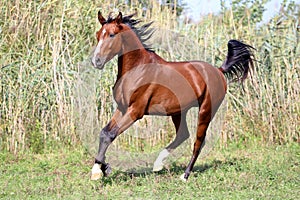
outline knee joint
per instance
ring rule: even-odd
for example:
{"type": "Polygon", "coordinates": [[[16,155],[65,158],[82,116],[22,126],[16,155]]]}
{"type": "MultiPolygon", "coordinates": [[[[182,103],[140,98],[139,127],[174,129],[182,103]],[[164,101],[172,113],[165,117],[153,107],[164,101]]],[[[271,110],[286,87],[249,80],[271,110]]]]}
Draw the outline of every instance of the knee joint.
{"type": "Polygon", "coordinates": [[[117,136],[117,132],[112,130],[109,131],[104,129],[100,132],[100,142],[109,143],[111,143],[116,137],[117,136]]]}

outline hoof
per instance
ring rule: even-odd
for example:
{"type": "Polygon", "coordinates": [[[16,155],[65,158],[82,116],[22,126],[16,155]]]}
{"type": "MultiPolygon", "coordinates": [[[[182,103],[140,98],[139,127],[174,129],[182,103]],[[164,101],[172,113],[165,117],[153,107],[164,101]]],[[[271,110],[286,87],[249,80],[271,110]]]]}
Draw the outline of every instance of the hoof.
{"type": "Polygon", "coordinates": [[[100,165],[96,163],[95,163],[92,169],[91,176],[91,180],[97,180],[101,178],[102,174],[102,173],[100,169],[100,165]]]}
{"type": "Polygon", "coordinates": [[[153,172],[158,172],[162,170],[163,168],[163,164],[162,163],[160,164],[154,164],[153,168],[153,172]]]}
{"type": "Polygon", "coordinates": [[[102,173],[96,173],[92,174],[90,179],[93,180],[97,180],[101,178],[102,177],[102,173]]]}
{"type": "Polygon", "coordinates": [[[181,175],[180,178],[183,182],[187,182],[187,178],[185,178],[185,173],[181,175]]]}
{"type": "Polygon", "coordinates": [[[102,171],[104,176],[107,177],[111,174],[112,170],[109,164],[107,162],[106,164],[102,164],[101,169],[102,171]]]}

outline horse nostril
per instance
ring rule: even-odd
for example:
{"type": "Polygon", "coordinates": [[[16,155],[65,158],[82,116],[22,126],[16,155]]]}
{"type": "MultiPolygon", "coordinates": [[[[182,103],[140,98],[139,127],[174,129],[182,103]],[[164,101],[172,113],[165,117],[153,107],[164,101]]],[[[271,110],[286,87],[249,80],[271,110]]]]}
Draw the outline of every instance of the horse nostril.
{"type": "Polygon", "coordinates": [[[101,61],[102,60],[98,57],[95,56],[91,58],[91,62],[94,67],[98,67],[96,66],[99,65],[101,61]]]}
{"type": "Polygon", "coordinates": [[[95,68],[98,62],[99,58],[97,58],[93,57],[92,59],[91,57],[91,61],[94,67],[95,65],[95,68]]]}

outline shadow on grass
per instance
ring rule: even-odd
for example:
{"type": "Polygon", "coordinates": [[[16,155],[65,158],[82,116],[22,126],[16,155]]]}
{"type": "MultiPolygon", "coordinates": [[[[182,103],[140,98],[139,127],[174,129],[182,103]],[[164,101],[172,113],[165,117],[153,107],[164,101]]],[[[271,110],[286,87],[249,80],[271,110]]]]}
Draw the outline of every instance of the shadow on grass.
{"type": "MultiPolygon", "coordinates": [[[[146,178],[147,176],[156,175],[160,176],[170,175],[176,177],[177,177],[184,173],[185,169],[186,169],[186,165],[176,163],[172,163],[172,164],[168,166],[162,170],[158,172],[154,172],[153,173],[152,168],[148,167],[143,168],[135,169],[134,168],[126,171],[116,170],[108,177],[103,177],[102,179],[104,187],[106,184],[110,185],[113,183],[124,182],[130,181],[135,178],[146,178]]],[[[230,158],[224,161],[220,160],[213,160],[207,163],[200,165],[198,165],[194,166],[193,171],[194,175],[197,176],[202,173],[203,173],[208,170],[224,169],[226,172],[226,169],[231,168],[236,171],[240,171],[244,167],[242,167],[245,162],[249,159],[243,158],[230,158]]]]}

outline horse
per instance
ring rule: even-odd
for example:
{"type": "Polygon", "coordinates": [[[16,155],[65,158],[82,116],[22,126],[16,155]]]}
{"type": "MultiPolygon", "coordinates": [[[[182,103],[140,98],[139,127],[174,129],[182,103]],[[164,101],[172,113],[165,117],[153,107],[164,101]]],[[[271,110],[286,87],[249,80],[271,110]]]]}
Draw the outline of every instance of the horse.
{"type": "Polygon", "coordinates": [[[145,43],[153,34],[153,28],[149,28],[152,22],[143,25],[139,25],[141,21],[133,18],[134,14],[123,16],[120,11],[116,17],[112,17],[110,13],[106,20],[99,10],[98,15],[98,20],[101,25],[100,30],[96,32],[96,36],[98,43],[92,55],[91,61],[93,66],[98,69],[103,69],[106,63],[116,56],[118,56],[118,71],[115,83],[113,87],[113,96],[117,104],[117,108],[108,124],[101,131],[99,137],[100,137],[99,148],[92,169],[91,180],[96,180],[103,176],[105,177],[112,173],[111,165],[105,162],[105,155],[108,147],[115,139],[135,122],[140,119],[145,115],[156,115],[171,116],[174,125],[176,130],[176,135],[174,140],[160,152],[153,166],[153,171],[159,171],[163,169],[164,162],[168,155],[189,137],[189,133],[186,120],[186,115],[189,109],[193,107],[199,107],[198,116],[196,138],[194,144],[192,156],[184,172],[180,177],[183,181],[187,181],[199,154],[205,138],[207,129],[209,125],[225,96],[227,88],[227,78],[230,81],[239,81],[243,82],[253,67],[254,56],[253,51],[253,47],[237,40],[230,40],[228,43],[228,53],[224,62],[221,67],[217,68],[206,62],[200,61],[172,62],[167,61],[160,57],[150,46],[145,43]]]}

